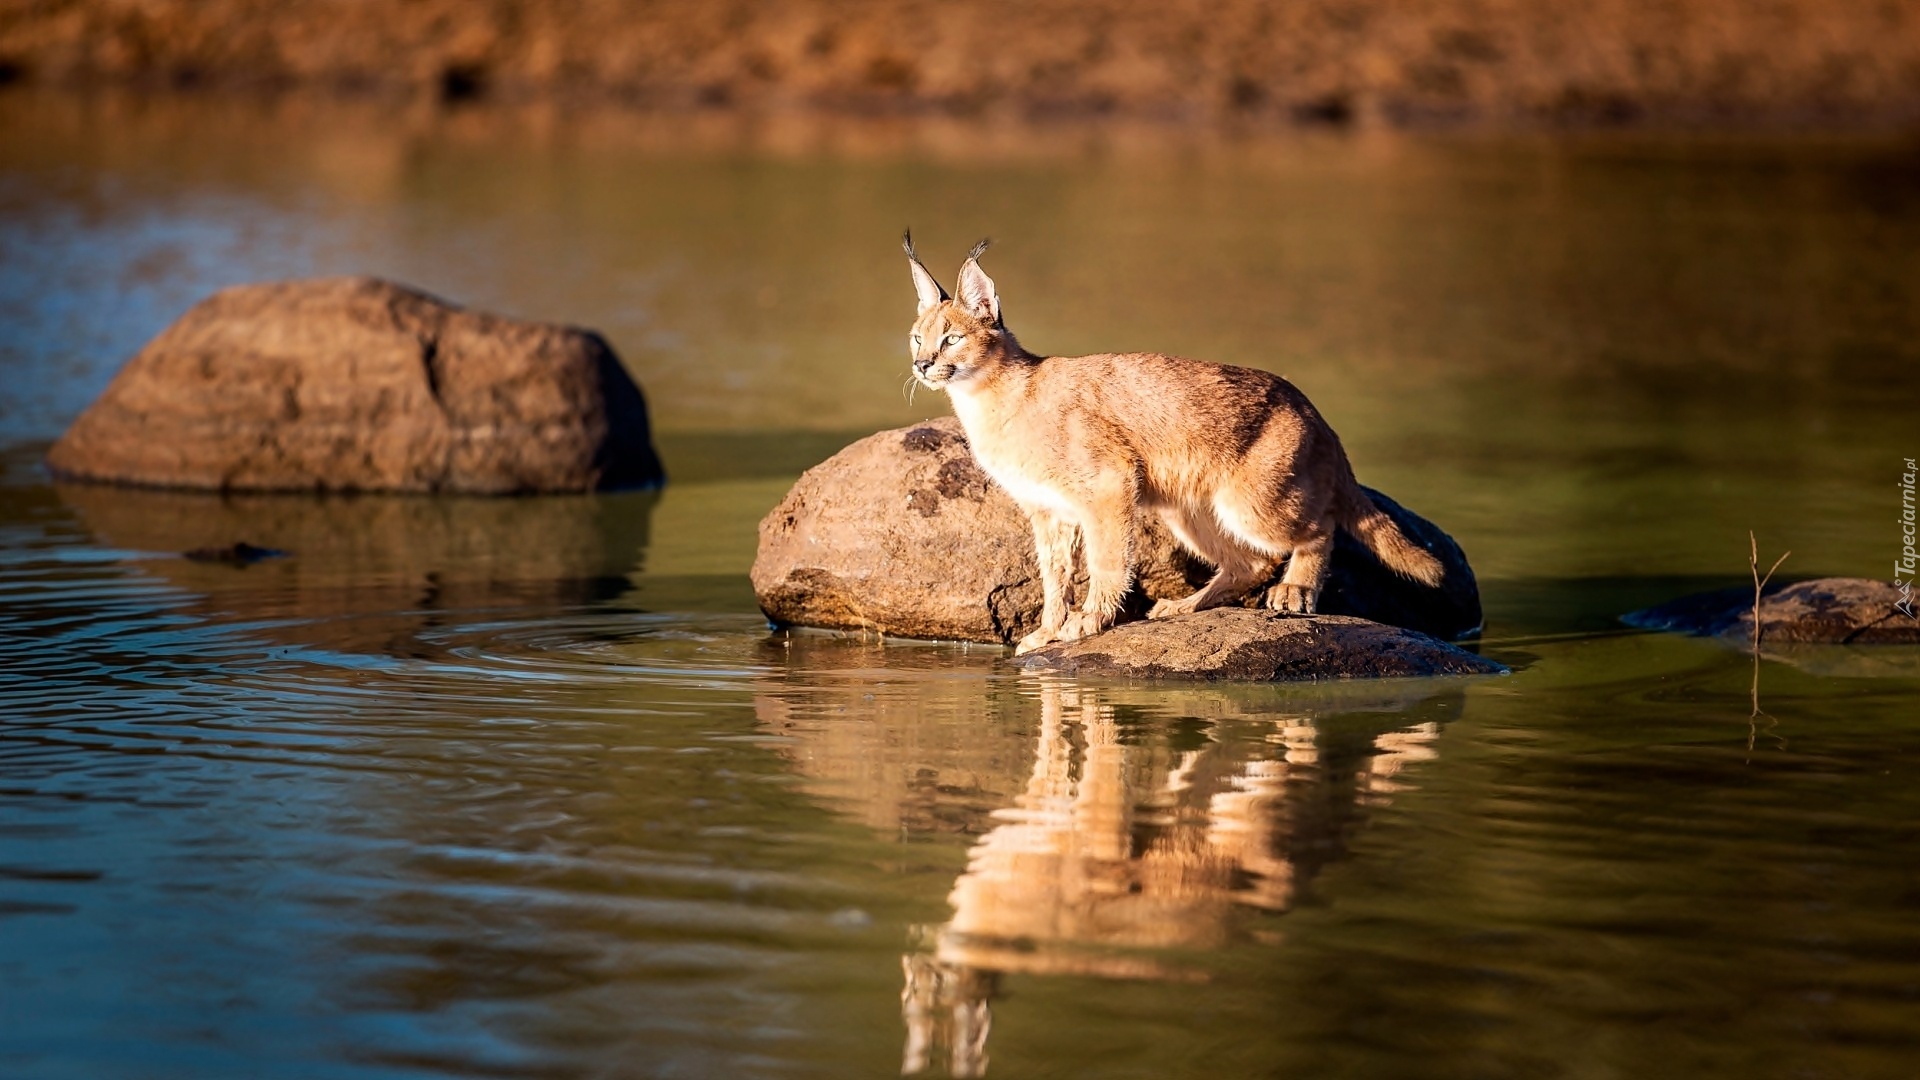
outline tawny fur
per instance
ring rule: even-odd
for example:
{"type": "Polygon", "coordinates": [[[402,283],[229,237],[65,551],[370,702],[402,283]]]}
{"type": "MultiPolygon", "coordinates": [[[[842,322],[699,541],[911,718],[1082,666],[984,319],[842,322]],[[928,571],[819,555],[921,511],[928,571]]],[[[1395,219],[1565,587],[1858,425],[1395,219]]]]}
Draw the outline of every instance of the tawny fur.
{"type": "Polygon", "coordinates": [[[909,339],[916,379],[949,394],[978,463],[1022,506],[1032,524],[1045,597],[1040,627],[1018,644],[1017,652],[1097,633],[1111,626],[1132,581],[1135,512],[1157,512],[1182,544],[1217,569],[1212,581],[1189,597],[1156,604],[1152,618],[1234,603],[1271,580],[1284,561],[1286,570],[1264,595],[1272,609],[1311,614],[1323,587],[1336,528],[1345,528],[1394,571],[1431,585],[1440,583],[1439,560],[1407,538],[1360,490],[1339,439],[1301,392],[1274,374],[1153,353],[1044,357],[1028,353],[1005,327],[996,288],[977,263],[984,241],[964,262],[954,297],[950,297],[915,256],[909,236],[905,242],[920,308],[909,339]],[[1078,610],[1070,612],[1067,593],[1076,547],[1083,547],[1090,584],[1078,610]]]}

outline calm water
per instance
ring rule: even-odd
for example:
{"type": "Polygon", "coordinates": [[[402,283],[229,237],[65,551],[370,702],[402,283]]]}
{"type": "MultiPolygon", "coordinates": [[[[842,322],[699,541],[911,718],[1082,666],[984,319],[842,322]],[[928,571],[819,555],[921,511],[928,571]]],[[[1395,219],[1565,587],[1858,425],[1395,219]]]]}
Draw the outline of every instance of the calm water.
{"type": "Polygon", "coordinates": [[[763,123],[30,97],[0,94],[0,1075],[10,1077],[622,1077],[960,1075],[1007,1077],[1912,1077],[1920,1054],[1920,660],[1912,651],[1813,650],[1764,660],[1754,715],[1749,658],[1709,642],[1621,632],[1618,612],[1745,576],[1747,528],[1795,574],[1890,574],[1900,459],[1920,452],[1920,145],[1898,143],[1206,137],[1130,129],[996,131],[949,125],[763,123]],[[799,471],[860,434],[945,411],[939,398],[901,396],[911,291],[894,239],[910,223],[938,269],[987,232],[1010,323],[1037,349],[1157,348],[1286,372],[1341,430],[1362,477],[1448,527],[1480,570],[1499,679],[1299,688],[1073,686],[1015,675],[999,650],[770,633],[746,584],[757,522],[799,471]],[[50,485],[39,455],[135,348],[207,291],[238,281],[347,271],[385,274],[479,306],[604,329],[649,391],[673,483],[663,494],[516,500],[214,498],[50,485]],[[178,552],[243,539],[295,553],[245,569],[188,562],[178,552]]]}

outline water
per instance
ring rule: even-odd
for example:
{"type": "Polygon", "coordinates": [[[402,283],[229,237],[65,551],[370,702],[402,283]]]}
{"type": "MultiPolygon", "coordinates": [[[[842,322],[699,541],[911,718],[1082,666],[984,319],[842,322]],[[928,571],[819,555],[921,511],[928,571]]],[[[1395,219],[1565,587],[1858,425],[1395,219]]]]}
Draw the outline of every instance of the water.
{"type": "Polygon", "coordinates": [[[390,115],[384,107],[12,95],[0,103],[0,1075],[11,1077],[786,1076],[1221,1077],[1909,1077],[1920,1054],[1920,664],[1909,650],[1802,650],[1760,664],[1715,643],[1622,631],[1618,612],[1744,577],[1748,528],[1797,575],[1890,573],[1900,459],[1915,454],[1911,380],[1920,360],[1920,148],[1897,142],[1233,137],[1126,128],[1002,131],[941,123],[764,123],[498,111],[390,115]],[[1077,686],[1016,675],[999,650],[769,632],[745,583],[757,522],[799,471],[860,434],[945,411],[899,394],[912,292],[893,239],[909,223],[943,275],[982,233],[1014,327],[1038,349],[1157,348],[1284,371],[1317,400],[1368,481],[1448,527],[1475,560],[1503,679],[1299,688],[1077,686]],[[233,281],[347,271],[385,274],[482,307],[604,329],[648,390],[673,483],[661,494],[514,500],[229,498],[51,485],[38,458],[130,352],[201,295],[233,281]],[[294,553],[245,568],[189,562],[179,552],[244,539],[294,553]]]}

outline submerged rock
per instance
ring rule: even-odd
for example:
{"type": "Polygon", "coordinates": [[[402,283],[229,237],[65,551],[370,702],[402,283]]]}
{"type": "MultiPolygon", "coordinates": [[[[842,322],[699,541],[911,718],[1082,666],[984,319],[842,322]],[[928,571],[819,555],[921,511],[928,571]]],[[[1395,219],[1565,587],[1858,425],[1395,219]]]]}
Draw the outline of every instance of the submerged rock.
{"type": "MultiPolygon", "coordinates": [[[[1903,593],[1888,581],[1852,578],[1824,578],[1790,584],[1770,584],[1763,593],[1760,609],[1760,644],[1920,644],[1920,620],[1900,609],[1903,593]]],[[[1747,585],[1697,594],[1623,616],[1622,621],[1636,628],[1673,631],[1745,643],[1753,641],[1753,591],[1747,585]]]]}
{"type": "MultiPolygon", "coordinates": [[[[868,436],[806,473],[762,523],[752,580],[764,612],[777,624],[873,630],[894,636],[1013,643],[1037,626],[1043,597],[1029,527],[1019,508],[975,463],[957,419],[948,417],[868,436]]],[[[1386,497],[1367,492],[1413,539],[1433,552],[1446,568],[1441,587],[1428,587],[1393,573],[1344,532],[1338,539],[1321,605],[1324,613],[1351,615],[1453,638],[1475,630],[1482,621],[1477,586],[1463,551],[1444,532],[1386,497]]],[[[1126,607],[1138,615],[1155,600],[1183,597],[1205,582],[1211,570],[1181,549],[1156,517],[1144,515],[1136,524],[1137,583],[1126,607]]],[[[1084,567],[1077,567],[1075,588],[1084,590],[1084,567]]]]}
{"type": "Polygon", "coordinates": [[[372,278],[338,278],[240,286],[222,291],[195,306],[139,352],[54,446],[47,464],[62,479],[176,488],[245,491],[358,491],[502,494],[591,490],[654,485],[664,479],[650,436],[644,397],[606,342],[590,331],[469,312],[422,293],[372,278]]]}
{"type": "Polygon", "coordinates": [[[1146,679],[1198,679],[1260,682],[1506,673],[1504,666],[1424,634],[1353,617],[1317,615],[1305,617],[1245,608],[1221,608],[1170,618],[1122,625],[1099,635],[1036,650],[1015,661],[1026,670],[1072,675],[1146,679]]]}
{"type": "Polygon", "coordinates": [[[1898,678],[1909,679],[1920,678],[1920,648],[1887,648],[1885,643],[1860,645],[1806,644],[1769,644],[1763,647],[1763,655],[1769,660],[1784,663],[1812,675],[1824,678],[1873,679],[1898,678]]]}
{"type": "Polygon", "coordinates": [[[283,557],[288,553],[282,550],[257,546],[243,540],[229,545],[196,547],[183,553],[185,559],[200,562],[215,562],[243,566],[267,559],[283,557]]]}

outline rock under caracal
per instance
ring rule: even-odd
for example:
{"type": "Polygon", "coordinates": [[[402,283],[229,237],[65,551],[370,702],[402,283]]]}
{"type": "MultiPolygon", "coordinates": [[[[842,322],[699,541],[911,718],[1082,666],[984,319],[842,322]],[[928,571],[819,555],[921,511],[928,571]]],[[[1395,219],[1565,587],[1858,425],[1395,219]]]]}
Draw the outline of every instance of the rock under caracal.
{"type": "Polygon", "coordinates": [[[1041,647],[1015,661],[1026,670],[1079,677],[1295,682],[1342,679],[1504,674],[1505,666],[1424,634],[1353,617],[1322,615],[1304,617],[1238,607],[1223,607],[1146,622],[1127,623],[1097,635],[1041,647]]]}
{"type": "Polygon", "coordinates": [[[359,277],[247,285],[223,290],[192,308],[139,352],[51,449],[47,465],[61,479],[211,490],[520,493],[584,491],[655,485],[663,479],[641,391],[604,340],[590,331],[467,311],[420,292],[383,281],[359,277]]]}
{"type": "MultiPolygon", "coordinates": [[[[762,523],[752,580],[762,608],[775,624],[876,631],[894,636],[1012,644],[1037,626],[1043,597],[1027,518],[975,463],[957,418],[946,417],[864,438],[806,473],[762,523]]],[[[1356,616],[1445,638],[1461,637],[1481,624],[1481,609],[1473,573],[1462,550],[1440,529],[1371,489],[1367,494],[1400,528],[1434,554],[1445,568],[1440,586],[1432,588],[1391,572],[1350,536],[1339,536],[1320,609],[1325,614],[1356,616]]],[[[1139,615],[1152,600],[1184,596],[1207,579],[1209,568],[1185,555],[1155,516],[1137,520],[1137,581],[1130,608],[1139,615]]],[[[1076,588],[1086,585],[1082,566],[1076,588]]]]}

